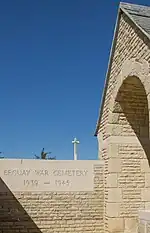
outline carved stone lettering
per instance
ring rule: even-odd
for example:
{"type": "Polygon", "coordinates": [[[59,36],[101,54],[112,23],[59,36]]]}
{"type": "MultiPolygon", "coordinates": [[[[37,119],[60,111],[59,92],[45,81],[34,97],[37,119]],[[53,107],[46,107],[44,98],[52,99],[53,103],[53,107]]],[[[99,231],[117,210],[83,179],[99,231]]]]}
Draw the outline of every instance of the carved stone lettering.
{"type": "Polygon", "coordinates": [[[60,170],[54,170],[53,173],[54,176],[86,176],[88,172],[87,170],[77,170],[79,169],[73,170],[65,170],[67,169],[62,170],[58,169],[60,170]]]}
{"type": "Polygon", "coordinates": [[[42,191],[54,191],[58,192],[63,191],[63,192],[74,191],[93,191],[94,185],[93,177],[94,173],[93,165],[101,162],[99,161],[61,161],[31,160],[25,159],[27,160],[21,160],[5,159],[1,160],[0,167],[0,176],[8,188],[12,191],[21,191],[25,192],[32,191],[32,192],[37,191],[37,192],[42,191]]]}
{"type": "Polygon", "coordinates": [[[24,182],[24,186],[32,186],[33,187],[34,186],[38,186],[38,182],[39,184],[38,180],[24,180],[23,184],[24,182]]]}
{"type": "Polygon", "coordinates": [[[68,180],[55,180],[56,187],[57,186],[69,186],[71,182],[68,180]]]}
{"type": "Polygon", "coordinates": [[[22,169],[24,170],[20,169],[22,170],[16,169],[12,169],[14,170],[8,169],[10,170],[4,170],[4,175],[11,176],[28,176],[30,174],[31,170],[29,169],[30,170],[25,169],[27,170],[22,169]]]}
{"type": "Polygon", "coordinates": [[[49,175],[49,171],[47,170],[35,170],[36,175],[43,176],[48,176],[49,175]]]}

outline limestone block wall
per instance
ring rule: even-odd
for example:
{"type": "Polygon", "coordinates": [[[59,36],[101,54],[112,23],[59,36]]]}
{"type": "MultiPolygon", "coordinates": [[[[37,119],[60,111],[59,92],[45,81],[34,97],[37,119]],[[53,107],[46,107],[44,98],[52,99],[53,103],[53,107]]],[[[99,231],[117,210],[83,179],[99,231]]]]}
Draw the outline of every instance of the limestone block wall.
{"type": "Polygon", "coordinates": [[[150,201],[149,176],[150,172],[149,163],[150,159],[149,128],[150,93],[150,75],[149,71],[150,53],[149,42],[123,12],[119,19],[118,31],[116,41],[116,45],[114,55],[112,62],[107,91],[105,98],[103,111],[98,133],[98,138],[99,144],[101,143],[99,153],[105,163],[104,176],[104,232],[137,232],[138,220],[138,209],[148,209],[150,201]]]}
{"type": "MultiPolygon", "coordinates": [[[[0,183],[0,187],[4,187],[0,191],[0,233],[55,233],[66,232],[70,233],[72,232],[77,233],[82,232],[84,233],[103,232],[103,219],[104,197],[103,174],[103,166],[95,163],[94,168],[94,191],[64,192],[59,192],[55,191],[51,192],[11,192],[1,179],[0,183]]],[[[17,184],[17,176],[16,178],[16,186],[17,184]]]]}
{"type": "MultiPolygon", "coordinates": [[[[114,54],[111,66],[111,70],[110,72],[108,85],[104,103],[104,106],[102,114],[101,122],[99,126],[98,139],[98,143],[99,141],[102,145],[102,139],[104,140],[103,141],[110,136],[110,129],[109,125],[110,117],[110,112],[114,106],[114,100],[116,93],[115,91],[118,91],[118,87],[116,90],[116,87],[123,82],[123,80],[120,76],[123,69],[123,67],[124,63],[128,60],[134,59],[142,64],[142,62],[147,61],[148,63],[144,63],[143,70],[143,74],[148,77],[149,71],[149,67],[147,67],[150,62],[150,53],[149,42],[147,38],[142,35],[141,34],[140,30],[136,28],[132,22],[128,18],[125,14],[122,14],[120,19],[118,31],[116,41],[116,45],[114,54]]],[[[149,93],[150,95],[150,83],[149,78],[148,78],[146,79],[145,80],[145,85],[147,89],[147,93],[149,93]]],[[[128,69],[130,65],[128,65],[127,68],[128,69]]],[[[138,70],[137,72],[137,76],[138,74],[138,70]]]]}
{"type": "Polygon", "coordinates": [[[139,216],[138,231],[140,233],[150,233],[150,211],[146,210],[148,211],[139,211],[139,216]]]}

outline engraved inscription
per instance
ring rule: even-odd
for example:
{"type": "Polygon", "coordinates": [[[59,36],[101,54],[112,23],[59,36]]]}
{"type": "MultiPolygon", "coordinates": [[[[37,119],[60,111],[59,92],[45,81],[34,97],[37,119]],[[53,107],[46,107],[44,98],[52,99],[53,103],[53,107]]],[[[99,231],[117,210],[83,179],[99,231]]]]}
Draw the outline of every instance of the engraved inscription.
{"type": "Polygon", "coordinates": [[[33,186],[31,187],[35,186],[38,186],[38,180],[24,180],[24,186],[33,186]]]}
{"type": "Polygon", "coordinates": [[[92,191],[94,187],[93,180],[93,163],[96,162],[86,161],[55,161],[55,162],[31,160],[2,160],[0,164],[0,176],[9,188],[13,191],[72,191],[92,191]]]}
{"type": "Polygon", "coordinates": [[[56,169],[58,170],[54,170],[53,173],[54,176],[86,176],[88,172],[87,170],[72,169],[67,169],[69,170],[63,169],[56,169]]]}
{"type": "Polygon", "coordinates": [[[56,187],[57,186],[68,186],[72,183],[68,180],[55,180],[56,187]]]}
{"type": "Polygon", "coordinates": [[[35,170],[33,171],[37,174],[35,175],[42,176],[49,176],[49,171],[47,170],[35,170]]]}
{"type": "Polygon", "coordinates": [[[13,170],[10,169],[8,170],[4,170],[4,175],[11,176],[28,176],[30,174],[31,170],[29,169],[11,169],[13,170]]]}

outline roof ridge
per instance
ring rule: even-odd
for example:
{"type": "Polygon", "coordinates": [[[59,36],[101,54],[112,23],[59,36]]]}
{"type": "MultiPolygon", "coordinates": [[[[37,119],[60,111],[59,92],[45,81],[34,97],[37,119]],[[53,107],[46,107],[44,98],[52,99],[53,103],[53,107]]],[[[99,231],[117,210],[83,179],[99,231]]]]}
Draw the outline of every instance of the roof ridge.
{"type": "Polygon", "coordinates": [[[139,5],[124,3],[120,3],[120,9],[125,10],[131,15],[137,15],[145,17],[150,17],[150,6],[139,5]]]}
{"type": "Polygon", "coordinates": [[[146,5],[145,3],[145,5],[139,4],[130,3],[126,2],[120,2],[119,6],[120,5],[121,6],[125,5],[123,6],[131,6],[135,7],[148,8],[146,7],[150,8],[150,5],[146,5]]]}
{"type": "Polygon", "coordinates": [[[124,3],[120,5],[119,9],[127,15],[134,23],[144,34],[145,35],[150,39],[150,7],[137,5],[133,4],[129,4],[124,3]],[[124,7],[127,6],[128,5],[128,7],[124,7]]]}

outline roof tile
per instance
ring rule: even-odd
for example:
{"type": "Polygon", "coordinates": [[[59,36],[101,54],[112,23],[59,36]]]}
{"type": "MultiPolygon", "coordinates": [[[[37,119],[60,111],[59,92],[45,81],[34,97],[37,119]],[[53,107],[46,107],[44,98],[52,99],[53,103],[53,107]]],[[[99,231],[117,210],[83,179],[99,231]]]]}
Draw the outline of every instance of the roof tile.
{"type": "Polygon", "coordinates": [[[121,1],[120,6],[120,8],[124,11],[126,11],[135,22],[136,23],[144,30],[150,35],[150,7],[148,6],[138,5],[126,3],[122,3],[121,1]]]}

